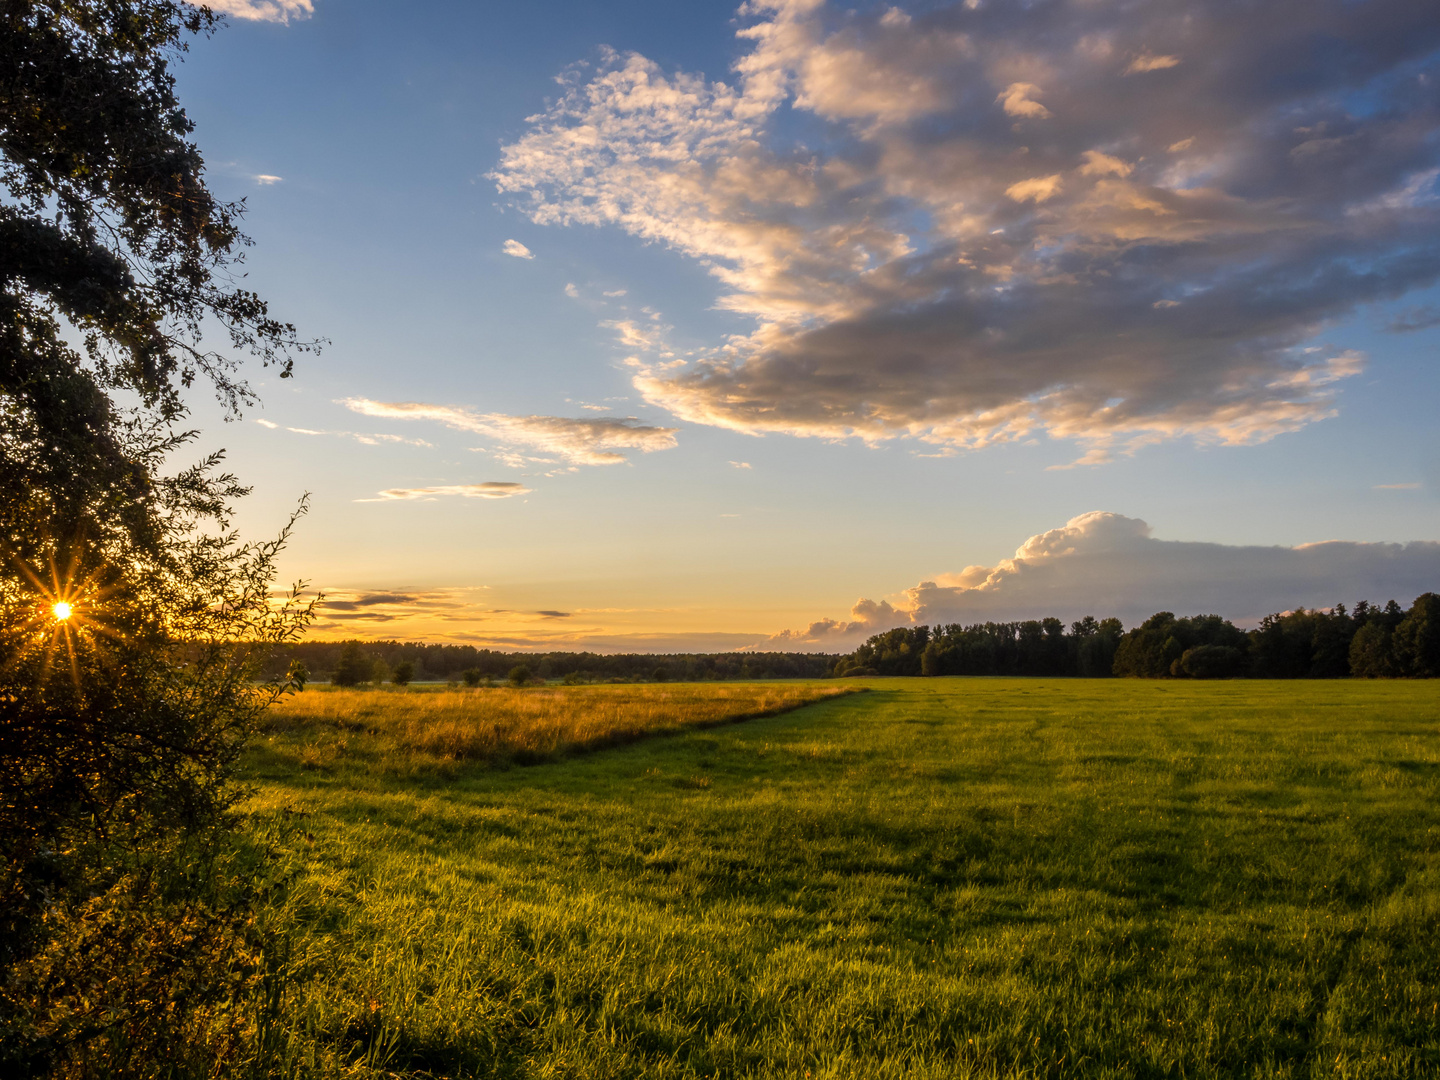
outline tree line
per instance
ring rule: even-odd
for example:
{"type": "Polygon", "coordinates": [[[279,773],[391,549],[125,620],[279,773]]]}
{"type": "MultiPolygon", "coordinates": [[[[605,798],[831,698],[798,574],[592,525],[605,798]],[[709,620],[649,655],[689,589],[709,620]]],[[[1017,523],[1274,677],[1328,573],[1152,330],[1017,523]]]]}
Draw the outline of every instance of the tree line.
{"type": "Polygon", "coordinates": [[[1086,617],[1067,626],[1059,619],[898,628],[873,636],[852,653],[833,662],[832,675],[989,675],[1178,678],[1396,678],[1426,678],[1440,676],[1440,595],[1425,592],[1406,610],[1393,600],[1381,607],[1362,601],[1351,610],[1340,604],[1329,610],[1297,610],[1267,616],[1250,632],[1215,614],[1182,618],[1162,611],[1126,633],[1119,619],[1086,617]]]}
{"type": "Polygon", "coordinates": [[[280,678],[300,664],[309,679],[332,681],[338,670],[341,683],[392,682],[398,672],[406,673],[404,681],[453,681],[473,684],[508,679],[516,667],[525,666],[536,678],[574,682],[643,681],[698,681],[828,677],[839,657],[834,654],[792,653],[624,654],[609,655],[590,652],[505,652],[468,645],[389,641],[294,642],[274,648],[267,674],[280,678]]]}

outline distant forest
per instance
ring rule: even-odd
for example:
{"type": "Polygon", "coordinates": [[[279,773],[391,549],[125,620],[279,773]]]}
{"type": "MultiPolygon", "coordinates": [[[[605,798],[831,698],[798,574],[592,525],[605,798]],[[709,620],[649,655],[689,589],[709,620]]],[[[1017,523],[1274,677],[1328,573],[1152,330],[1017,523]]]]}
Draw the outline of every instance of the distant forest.
{"type": "Polygon", "coordinates": [[[1161,611],[1127,633],[1119,619],[1086,617],[1067,626],[1059,619],[900,628],[875,635],[849,655],[801,653],[629,654],[503,652],[464,645],[381,642],[301,642],[276,649],[269,672],[278,676],[299,662],[312,679],[329,680],[346,656],[352,669],[358,660],[372,682],[388,681],[398,669],[417,681],[502,681],[521,665],[535,678],[573,682],[699,681],[887,675],[904,676],[981,675],[1178,678],[1427,678],[1440,676],[1440,595],[1426,592],[1406,611],[1393,600],[1382,607],[1363,602],[1348,610],[1342,603],[1327,611],[1299,609],[1266,617],[1255,630],[1245,631],[1216,614],[1180,618],[1161,611]]]}
{"type": "Polygon", "coordinates": [[[1328,611],[1302,609],[1265,617],[1256,629],[1246,632],[1217,614],[1178,618],[1171,612],[1160,612],[1126,634],[1119,619],[1085,618],[1066,627],[1059,619],[896,629],[877,635],[834,665],[833,675],[1007,675],[1174,678],[1266,678],[1435,677],[1440,674],[1440,595],[1426,592],[1406,611],[1392,600],[1382,608],[1362,601],[1351,610],[1340,604],[1328,611]]]}
{"type": "Polygon", "coordinates": [[[372,681],[388,681],[401,664],[410,663],[414,681],[460,681],[481,679],[505,680],[517,666],[526,666],[535,677],[576,682],[744,680],[782,678],[822,678],[830,676],[840,656],[832,654],[788,653],[634,654],[607,655],[588,652],[503,652],[466,645],[409,643],[395,641],[343,642],[301,642],[277,648],[271,658],[269,675],[282,675],[295,660],[303,663],[311,678],[329,680],[348,650],[357,650],[373,667],[372,681]]]}

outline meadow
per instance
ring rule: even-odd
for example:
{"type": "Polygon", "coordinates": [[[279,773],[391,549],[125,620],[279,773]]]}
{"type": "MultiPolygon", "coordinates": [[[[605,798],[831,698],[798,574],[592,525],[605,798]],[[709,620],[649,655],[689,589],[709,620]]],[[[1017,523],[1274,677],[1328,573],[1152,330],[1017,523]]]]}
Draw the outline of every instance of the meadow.
{"type": "MultiPolygon", "coordinates": [[[[436,753],[403,717],[424,691],[306,694],[277,715],[248,758],[254,828],[279,848],[295,879],[270,919],[293,934],[287,981],[274,983],[289,1025],[270,1034],[296,1074],[566,1077],[1406,1077],[1440,1075],[1440,696],[1425,682],[943,679],[862,679],[870,690],[724,726],[685,726],[582,754],[573,746],[523,766],[514,755],[436,753]],[[379,711],[345,727],[362,707],[379,711]]],[[[836,684],[747,684],[752,693],[835,689],[836,684]]],[[[573,694],[603,687],[493,693],[573,694]]],[[[737,686],[687,688],[699,697],[737,686]]]]}

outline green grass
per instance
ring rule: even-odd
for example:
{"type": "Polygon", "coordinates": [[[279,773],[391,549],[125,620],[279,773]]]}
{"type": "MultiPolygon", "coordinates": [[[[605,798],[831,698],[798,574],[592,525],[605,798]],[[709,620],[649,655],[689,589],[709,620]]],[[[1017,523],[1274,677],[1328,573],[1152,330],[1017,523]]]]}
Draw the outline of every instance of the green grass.
{"type": "Polygon", "coordinates": [[[285,914],[299,925],[294,1039],[325,1072],[352,1061],[400,1074],[524,1077],[1404,1077],[1440,1075],[1440,700],[1434,684],[1407,682],[1178,682],[875,678],[872,691],[737,725],[673,735],[544,765],[413,773],[304,770],[287,754],[256,748],[257,828],[272,821],[301,871],[285,914]]]}

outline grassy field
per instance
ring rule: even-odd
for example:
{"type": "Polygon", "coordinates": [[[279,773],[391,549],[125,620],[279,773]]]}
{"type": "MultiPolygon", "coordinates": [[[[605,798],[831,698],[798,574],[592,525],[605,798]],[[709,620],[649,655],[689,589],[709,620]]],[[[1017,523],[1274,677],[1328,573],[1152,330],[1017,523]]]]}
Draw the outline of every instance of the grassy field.
{"type": "Polygon", "coordinates": [[[421,756],[415,769],[304,766],[304,747],[339,730],[332,724],[280,726],[251,756],[257,829],[271,829],[300,872],[283,915],[302,928],[291,990],[299,1070],[508,1077],[1410,1077],[1440,1075],[1440,696],[1432,684],[1400,682],[1221,682],[873,679],[871,691],[740,724],[689,731],[538,765],[502,768],[421,756]]]}
{"type": "Polygon", "coordinates": [[[414,773],[444,771],[449,763],[533,764],[571,754],[624,744],[645,737],[778,714],[805,704],[855,691],[852,685],[771,682],[746,684],[612,685],[536,689],[495,688],[458,690],[438,687],[360,690],[319,688],[284,699],[265,713],[263,749],[310,768],[414,773]]]}

